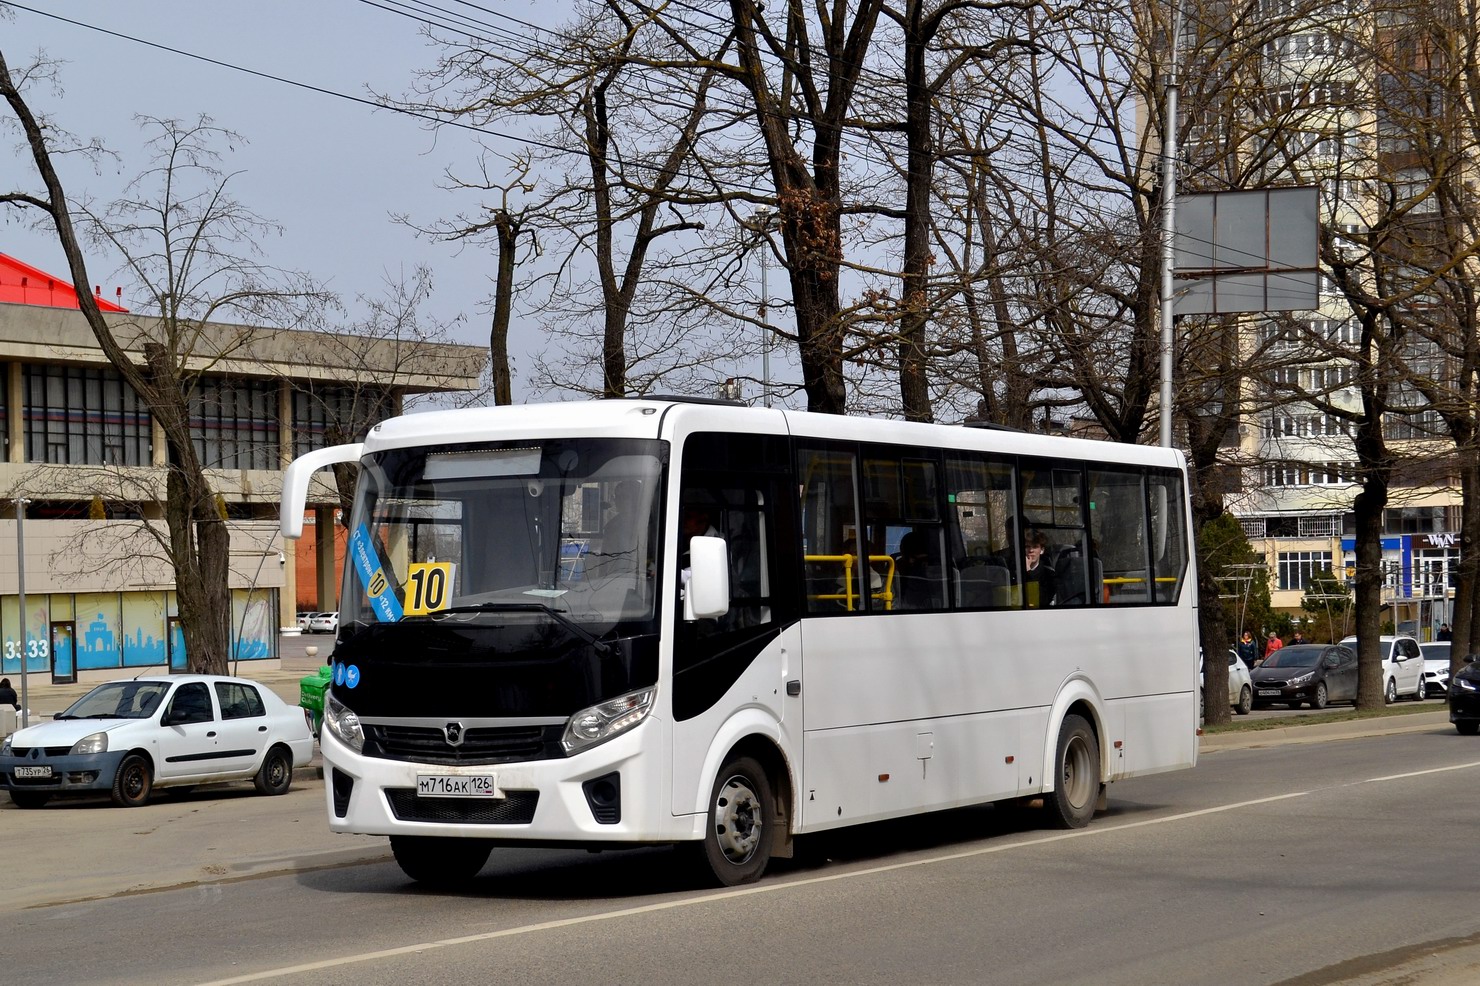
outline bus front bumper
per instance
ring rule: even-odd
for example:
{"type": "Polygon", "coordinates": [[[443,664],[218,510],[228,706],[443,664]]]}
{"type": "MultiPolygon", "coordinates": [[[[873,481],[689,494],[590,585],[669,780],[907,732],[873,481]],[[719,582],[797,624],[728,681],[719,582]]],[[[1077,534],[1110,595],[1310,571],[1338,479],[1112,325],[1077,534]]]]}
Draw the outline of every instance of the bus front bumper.
{"type": "Polygon", "coordinates": [[[673,816],[667,808],[668,768],[652,750],[663,744],[643,743],[641,735],[660,724],[650,719],[629,732],[567,758],[486,765],[447,766],[367,757],[348,748],[327,729],[320,736],[325,768],[325,788],[330,830],[341,833],[476,838],[535,843],[661,843],[693,838],[699,830],[694,818],[673,816]]]}

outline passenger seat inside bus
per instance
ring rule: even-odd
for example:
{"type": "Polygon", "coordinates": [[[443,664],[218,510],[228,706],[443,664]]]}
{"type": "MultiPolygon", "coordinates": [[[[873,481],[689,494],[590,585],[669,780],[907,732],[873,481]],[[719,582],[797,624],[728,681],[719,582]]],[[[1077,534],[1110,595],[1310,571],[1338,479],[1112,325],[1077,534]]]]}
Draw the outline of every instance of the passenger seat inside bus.
{"type": "Polygon", "coordinates": [[[1079,545],[1072,544],[1059,547],[1053,566],[1056,574],[1056,606],[1083,606],[1101,598],[1103,579],[1102,565],[1098,557],[1090,557],[1089,564],[1090,586],[1086,588],[1086,562],[1079,545]]]}
{"type": "Polygon", "coordinates": [[[968,559],[956,570],[957,596],[963,608],[980,608],[1004,604],[1005,591],[1010,583],[1010,572],[1006,566],[988,560],[968,559]]]}

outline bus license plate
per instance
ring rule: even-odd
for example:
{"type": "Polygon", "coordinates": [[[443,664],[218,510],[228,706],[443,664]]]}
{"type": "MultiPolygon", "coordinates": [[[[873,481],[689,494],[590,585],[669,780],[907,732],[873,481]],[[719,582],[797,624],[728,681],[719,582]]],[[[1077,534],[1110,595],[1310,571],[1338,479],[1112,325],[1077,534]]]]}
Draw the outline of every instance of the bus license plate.
{"type": "Polygon", "coordinates": [[[495,775],[418,775],[417,793],[419,797],[448,797],[503,798],[503,793],[497,788],[495,775]]]}
{"type": "Polygon", "coordinates": [[[38,766],[14,766],[13,771],[16,778],[40,778],[44,779],[53,777],[53,771],[51,765],[42,765],[38,766]]]}

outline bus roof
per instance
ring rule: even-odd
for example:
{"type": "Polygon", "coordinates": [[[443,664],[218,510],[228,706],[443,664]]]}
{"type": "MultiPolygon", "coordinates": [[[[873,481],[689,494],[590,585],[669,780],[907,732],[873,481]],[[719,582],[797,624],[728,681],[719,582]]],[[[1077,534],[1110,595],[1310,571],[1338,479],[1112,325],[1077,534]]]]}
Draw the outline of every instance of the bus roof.
{"type": "Polygon", "coordinates": [[[527,439],[594,437],[654,439],[695,430],[752,431],[808,437],[990,451],[1021,455],[1048,455],[1119,463],[1183,467],[1180,450],[1096,440],[939,424],[925,424],[867,416],[842,416],[673,398],[631,398],[430,411],[399,416],[376,425],[365,439],[364,451],[431,444],[454,444],[527,439]]]}

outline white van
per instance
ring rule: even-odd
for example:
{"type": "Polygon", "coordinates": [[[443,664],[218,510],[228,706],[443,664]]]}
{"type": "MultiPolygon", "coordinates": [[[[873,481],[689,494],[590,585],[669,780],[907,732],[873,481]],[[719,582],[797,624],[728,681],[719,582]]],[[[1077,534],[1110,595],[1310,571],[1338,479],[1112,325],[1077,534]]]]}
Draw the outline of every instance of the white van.
{"type": "MultiPolygon", "coordinates": [[[[1427,697],[1424,661],[1420,647],[1414,638],[1408,636],[1382,635],[1380,639],[1379,650],[1382,660],[1383,687],[1385,702],[1390,704],[1402,696],[1421,701],[1427,697]]],[[[1340,643],[1356,651],[1358,645],[1356,636],[1350,636],[1343,639],[1340,643]]]]}

